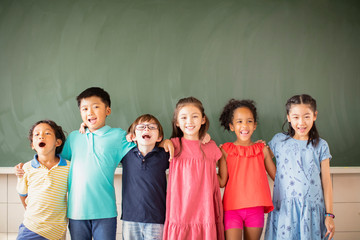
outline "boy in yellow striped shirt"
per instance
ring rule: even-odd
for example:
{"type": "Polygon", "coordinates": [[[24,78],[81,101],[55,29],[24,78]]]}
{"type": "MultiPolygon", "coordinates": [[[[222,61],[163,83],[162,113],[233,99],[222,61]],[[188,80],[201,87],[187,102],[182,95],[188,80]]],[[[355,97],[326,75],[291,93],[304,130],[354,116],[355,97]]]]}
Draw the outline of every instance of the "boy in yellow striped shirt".
{"type": "Polygon", "coordinates": [[[23,177],[18,178],[17,189],[21,200],[25,208],[24,220],[19,229],[17,240],[28,239],[37,239],[41,240],[45,239],[58,240],[64,238],[66,232],[67,224],[66,212],[67,206],[67,195],[68,177],[70,162],[59,156],[63,148],[65,140],[65,136],[61,127],[51,120],[42,120],[34,124],[29,132],[29,139],[32,147],[36,152],[34,159],[24,164],[23,168],[24,172],[23,177]]]}

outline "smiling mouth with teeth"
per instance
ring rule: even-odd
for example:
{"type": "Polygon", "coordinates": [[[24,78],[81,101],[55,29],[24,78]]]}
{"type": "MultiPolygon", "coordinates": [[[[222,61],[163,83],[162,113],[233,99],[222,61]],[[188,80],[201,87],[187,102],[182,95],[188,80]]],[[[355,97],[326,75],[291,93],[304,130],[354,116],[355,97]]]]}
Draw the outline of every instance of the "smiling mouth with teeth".
{"type": "Polygon", "coordinates": [[[42,142],[40,144],[39,142],[39,147],[45,147],[46,143],[42,142]]]}
{"type": "Polygon", "coordinates": [[[143,135],[142,138],[144,139],[146,138],[150,139],[152,137],[149,135],[143,135]]]}

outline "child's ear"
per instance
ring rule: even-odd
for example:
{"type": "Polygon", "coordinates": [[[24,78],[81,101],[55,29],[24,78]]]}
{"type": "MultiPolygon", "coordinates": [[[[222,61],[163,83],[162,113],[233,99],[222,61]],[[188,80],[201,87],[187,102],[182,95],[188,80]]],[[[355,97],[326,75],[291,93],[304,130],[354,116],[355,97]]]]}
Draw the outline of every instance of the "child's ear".
{"type": "Polygon", "coordinates": [[[111,113],[111,108],[110,107],[106,107],[106,116],[109,116],[111,113]]]}
{"type": "Polygon", "coordinates": [[[254,132],[256,130],[257,126],[257,122],[254,122],[254,132]]]}
{"type": "Polygon", "coordinates": [[[289,114],[288,116],[287,114],[287,119],[290,124],[291,121],[289,114]]]}
{"type": "Polygon", "coordinates": [[[231,131],[234,131],[235,130],[233,124],[231,123],[229,123],[229,127],[231,131]]]}
{"type": "Polygon", "coordinates": [[[205,115],[202,119],[201,125],[205,124],[206,122],[205,115]]]}
{"type": "Polygon", "coordinates": [[[57,147],[61,145],[62,144],[62,140],[61,139],[57,139],[55,145],[57,147]]]}
{"type": "Polygon", "coordinates": [[[163,137],[159,136],[156,142],[161,142],[163,139],[163,137]]]}
{"type": "Polygon", "coordinates": [[[314,117],[314,122],[317,118],[318,112],[316,111],[315,110],[314,117]]]}
{"type": "Polygon", "coordinates": [[[136,135],[131,133],[129,133],[130,137],[132,141],[136,142],[136,135]]]}

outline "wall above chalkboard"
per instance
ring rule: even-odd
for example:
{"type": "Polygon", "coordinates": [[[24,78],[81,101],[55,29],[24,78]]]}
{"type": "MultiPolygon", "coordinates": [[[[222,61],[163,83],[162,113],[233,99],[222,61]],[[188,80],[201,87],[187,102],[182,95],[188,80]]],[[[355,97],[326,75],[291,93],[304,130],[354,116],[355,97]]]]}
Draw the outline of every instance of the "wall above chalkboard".
{"type": "Polygon", "coordinates": [[[234,140],[234,136],[220,128],[218,118],[224,104],[231,98],[248,98],[256,101],[259,114],[259,124],[253,138],[269,141],[275,133],[279,132],[285,117],[285,101],[294,94],[307,93],[317,99],[319,113],[317,123],[320,134],[329,144],[333,158],[331,166],[360,166],[359,150],[360,120],[360,3],[356,1],[285,1],[265,0],[251,1],[245,0],[219,1],[197,0],[168,1],[150,0],[115,1],[64,1],[0,1],[0,166],[10,166],[30,160],[34,153],[29,146],[27,135],[30,126],[38,120],[46,118],[54,120],[69,133],[79,127],[81,120],[75,98],[83,90],[91,86],[101,86],[110,93],[112,100],[112,113],[107,120],[109,125],[125,129],[140,114],[151,113],[158,117],[164,127],[166,137],[171,136],[171,120],[174,107],[179,98],[192,95],[200,99],[210,120],[210,134],[218,144],[234,140]]]}

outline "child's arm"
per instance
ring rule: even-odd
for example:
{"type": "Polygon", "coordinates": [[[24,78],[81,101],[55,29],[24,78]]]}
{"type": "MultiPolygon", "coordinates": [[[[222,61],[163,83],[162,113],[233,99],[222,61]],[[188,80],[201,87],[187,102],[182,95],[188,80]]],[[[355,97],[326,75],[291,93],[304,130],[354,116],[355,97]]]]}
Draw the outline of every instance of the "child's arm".
{"type": "MultiPolygon", "coordinates": [[[[333,214],[333,197],[331,180],[330,173],[330,163],[329,165],[330,159],[326,159],[321,162],[321,176],[322,186],[324,194],[324,197],[326,212],[327,213],[333,214]]],[[[335,231],[335,226],[333,217],[329,216],[325,216],[325,223],[327,230],[327,232],[325,236],[329,235],[328,239],[332,239],[334,235],[335,231]]]]}
{"type": "Polygon", "coordinates": [[[27,208],[26,200],[27,196],[23,196],[19,195],[21,201],[25,209],[27,208]]]}
{"type": "Polygon", "coordinates": [[[165,148],[163,149],[167,152],[169,152],[170,158],[169,156],[169,161],[171,161],[173,157],[174,153],[174,146],[171,140],[167,139],[166,139],[161,142],[160,141],[159,147],[165,148]]]}
{"type": "Polygon", "coordinates": [[[268,174],[274,182],[275,178],[276,172],[276,167],[272,159],[274,155],[273,154],[271,150],[271,149],[266,146],[263,149],[264,157],[264,161],[266,170],[268,174]]]}
{"type": "Polygon", "coordinates": [[[227,156],[227,153],[221,148],[220,148],[222,152],[222,156],[218,162],[219,164],[219,169],[218,176],[219,184],[221,188],[225,187],[226,184],[228,179],[228,173],[226,160],[227,156]]]}
{"type": "Polygon", "coordinates": [[[14,167],[14,170],[15,174],[18,178],[22,178],[24,174],[24,170],[22,169],[24,164],[25,163],[20,163],[18,164],[14,167]]]}

